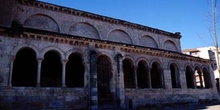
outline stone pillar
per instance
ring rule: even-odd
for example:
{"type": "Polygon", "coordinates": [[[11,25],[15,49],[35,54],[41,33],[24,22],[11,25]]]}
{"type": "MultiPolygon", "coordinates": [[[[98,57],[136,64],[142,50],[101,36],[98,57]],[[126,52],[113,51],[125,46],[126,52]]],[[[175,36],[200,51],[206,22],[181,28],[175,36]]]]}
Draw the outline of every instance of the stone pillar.
{"type": "Polygon", "coordinates": [[[125,108],[125,96],[124,81],[124,77],[123,68],[122,55],[121,54],[117,54],[116,56],[117,66],[117,94],[119,95],[117,95],[119,99],[120,106],[121,108],[125,108]]]}
{"type": "Polygon", "coordinates": [[[69,60],[65,60],[65,59],[61,61],[62,63],[62,87],[66,87],[65,81],[66,73],[66,64],[68,61],[69,60]]]}
{"type": "Polygon", "coordinates": [[[180,86],[182,89],[187,89],[187,85],[186,74],[184,70],[180,70],[179,72],[180,86]]]}
{"type": "Polygon", "coordinates": [[[37,87],[40,87],[41,73],[41,64],[43,60],[43,58],[38,58],[37,61],[38,59],[38,63],[37,76],[37,87]]]}
{"type": "Polygon", "coordinates": [[[137,74],[137,66],[136,65],[132,66],[134,67],[134,71],[133,69],[134,73],[133,71],[134,77],[134,84],[135,88],[139,88],[138,87],[137,74]]]}
{"type": "Polygon", "coordinates": [[[148,82],[147,81],[148,84],[148,88],[152,88],[151,79],[151,68],[148,68],[147,76],[148,80],[147,78],[148,82]]]}
{"type": "Polygon", "coordinates": [[[163,80],[164,84],[163,84],[165,89],[171,89],[172,88],[172,84],[171,73],[170,69],[163,69],[163,80]]]}
{"type": "Polygon", "coordinates": [[[91,110],[97,110],[98,108],[98,95],[97,80],[97,64],[96,66],[97,59],[97,55],[96,51],[92,50],[89,52],[90,60],[90,104],[91,110]]]}
{"type": "Polygon", "coordinates": [[[10,60],[10,71],[8,85],[10,87],[12,87],[12,83],[11,85],[12,81],[12,77],[13,73],[12,75],[13,71],[13,68],[14,64],[15,56],[12,56],[10,60]]]}
{"type": "Polygon", "coordinates": [[[202,72],[198,71],[200,81],[200,85],[202,89],[204,87],[203,84],[203,80],[202,75],[203,77],[202,72]]]}

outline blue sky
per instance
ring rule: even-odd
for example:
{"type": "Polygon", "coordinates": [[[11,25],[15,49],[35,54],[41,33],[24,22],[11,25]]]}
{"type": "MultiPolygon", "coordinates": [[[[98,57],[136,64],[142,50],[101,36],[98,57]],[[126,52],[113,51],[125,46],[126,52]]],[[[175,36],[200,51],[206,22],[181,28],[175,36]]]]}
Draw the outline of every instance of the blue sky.
{"type": "MultiPolygon", "coordinates": [[[[211,3],[212,0],[125,0],[90,0],[92,1],[86,0],[39,0],[41,1],[48,2],[54,4],[72,8],[93,13],[106,16],[124,20],[127,21],[143,25],[159,29],[170,32],[181,32],[182,37],[181,40],[181,45],[182,49],[194,48],[214,45],[213,36],[212,22],[211,3]]],[[[220,28],[219,23],[220,17],[217,12],[216,19],[217,23],[217,35],[220,28]]],[[[219,6],[220,2],[217,2],[216,9],[220,11],[220,7],[219,6]]]]}

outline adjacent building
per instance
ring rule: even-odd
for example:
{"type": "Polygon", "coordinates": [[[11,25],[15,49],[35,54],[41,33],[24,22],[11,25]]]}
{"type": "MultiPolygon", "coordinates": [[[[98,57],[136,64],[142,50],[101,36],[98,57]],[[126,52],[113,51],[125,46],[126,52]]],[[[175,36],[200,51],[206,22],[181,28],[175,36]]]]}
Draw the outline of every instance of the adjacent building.
{"type": "Polygon", "coordinates": [[[219,96],[215,84],[212,65],[210,60],[183,54],[181,52],[180,42],[181,36],[179,32],[173,33],[117,19],[91,13],[47,3],[31,0],[2,0],[0,6],[0,103],[0,107],[4,109],[22,108],[25,109],[87,109],[99,109],[111,107],[122,108],[134,108],[155,105],[184,104],[193,103],[219,101],[219,96]]]}
{"type": "MultiPolygon", "coordinates": [[[[218,54],[217,54],[216,47],[212,46],[208,46],[206,47],[201,47],[197,48],[187,49],[182,50],[183,53],[186,54],[193,56],[202,58],[206,59],[210,59],[211,61],[212,67],[214,71],[214,73],[215,79],[219,79],[219,70],[217,55],[220,55],[218,54]]],[[[220,49],[219,50],[220,52],[220,49]]]]}

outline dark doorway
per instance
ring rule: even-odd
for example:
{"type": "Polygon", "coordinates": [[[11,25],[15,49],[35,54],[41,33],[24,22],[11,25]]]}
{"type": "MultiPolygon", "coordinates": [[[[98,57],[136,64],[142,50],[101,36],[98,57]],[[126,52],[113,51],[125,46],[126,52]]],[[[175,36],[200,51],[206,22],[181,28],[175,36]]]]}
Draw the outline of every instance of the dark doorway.
{"type": "Polygon", "coordinates": [[[36,86],[37,76],[37,63],[35,51],[29,48],[23,48],[16,54],[16,58],[14,62],[12,77],[12,86],[21,86],[32,87],[36,86]]]}
{"type": "Polygon", "coordinates": [[[61,59],[58,53],[59,52],[53,51],[48,51],[44,56],[44,60],[42,62],[41,78],[41,82],[40,83],[42,87],[61,87],[62,72],[62,68],[61,59]]]}
{"type": "Polygon", "coordinates": [[[190,66],[187,66],[186,69],[185,74],[186,76],[187,88],[194,88],[194,84],[193,79],[194,74],[190,66]]]}
{"type": "Polygon", "coordinates": [[[138,88],[147,88],[148,83],[147,80],[148,82],[147,78],[148,80],[147,75],[147,67],[145,62],[141,61],[138,63],[137,74],[137,78],[138,88]]]}
{"type": "Polygon", "coordinates": [[[112,78],[112,70],[110,61],[108,57],[106,56],[99,56],[97,59],[97,76],[98,92],[98,102],[99,106],[107,104],[113,104],[114,101],[113,98],[114,97],[112,93],[111,95],[110,85],[110,81],[112,78]]]}
{"type": "Polygon", "coordinates": [[[162,78],[160,66],[157,62],[155,62],[152,64],[151,75],[151,80],[152,88],[162,88],[162,78]]]}
{"type": "Polygon", "coordinates": [[[124,84],[125,88],[134,88],[135,87],[135,83],[134,80],[135,82],[134,77],[134,67],[132,61],[128,59],[124,59],[123,62],[123,66],[124,80],[124,84]]]}
{"type": "Polygon", "coordinates": [[[66,86],[69,87],[83,87],[84,85],[84,69],[83,62],[81,56],[75,53],[76,54],[71,54],[69,57],[68,61],[66,65],[66,86]]]}

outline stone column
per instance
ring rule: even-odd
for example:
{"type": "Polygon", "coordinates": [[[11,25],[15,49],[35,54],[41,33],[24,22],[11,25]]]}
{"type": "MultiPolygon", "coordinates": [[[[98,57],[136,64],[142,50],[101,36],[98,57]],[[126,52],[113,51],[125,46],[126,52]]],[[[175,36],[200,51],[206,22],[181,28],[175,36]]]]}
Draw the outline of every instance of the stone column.
{"type": "Polygon", "coordinates": [[[117,54],[116,56],[117,66],[117,83],[118,81],[117,86],[117,92],[119,100],[120,106],[121,108],[125,108],[125,96],[124,81],[124,77],[123,68],[122,55],[121,54],[117,54]]]}
{"type": "Polygon", "coordinates": [[[202,72],[198,71],[200,82],[201,88],[205,87],[203,85],[203,83],[202,72]]]}
{"type": "Polygon", "coordinates": [[[66,87],[65,81],[66,73],[66,63],[69,61],[65,59],[61,61],[62,63],[62,87],[66,87]]]}
{"type": "Polygon", "coordinates": [[[135,88],[139,88],[138,87],[137,74],[137,66],[136,65],[132,66],[134,67],[134,71],[133,69],[134,73],[133,71],[134,77],[134,84],[135,88]]]}
{"type": "Polygon", "coordinates": [[[97,64],[96,66],[97,59],[97,55],[96,51],[92,50],[89,52],[90,60],[89,59],[90,67],[90,103],[91,101],[90,106],[92,110],[97,110],[98,108],[98,95],[97,80],[97,64]]]}
{"type": "Polygon", "coordinates": [[[163,85],[165,89],[171,89],[172,88],[172,84],[171,73],[170,69],[165,69],[164,67],[162,74],[161,74],[163,78],[162,77],[162,81],[163,83],[164,81],[164,85],[162,82],[162,85],[163,85]]]}
{"type": "Polygon", "coordinates": [[[41,77],[40,79],[41,75],[41,64],[43,60],[43,58],[38,58],[37,61],[38,59],[38,63],[37,76],[37,87],[40,87],[40,83],[41,77]]]}
{"type": "Polygon", "coordinates": [[[8,86],[11,87],[12,87],[12,83],[11,85],[12,81],[12,74],[13,76],[12,72],[13,74],[13,69],[15,57],[16,56],[12,56],[10,60],[10,70],[9,77],[8,86]]]}
{"type": "Polygon", "coordinates": [[[185,70],[179,70],[179,75],[180,83],[180,87],[183,89],[187,89],[187,85],[186,74],[185,70]]]}
{"type": "Polygon", "coordinates": [[[151,79],[151,68],[148,68],[147,76],[148,80],[147,78],[148,82],[147,81],[148,84],[148,88],[152,88],[151,79]]]}

